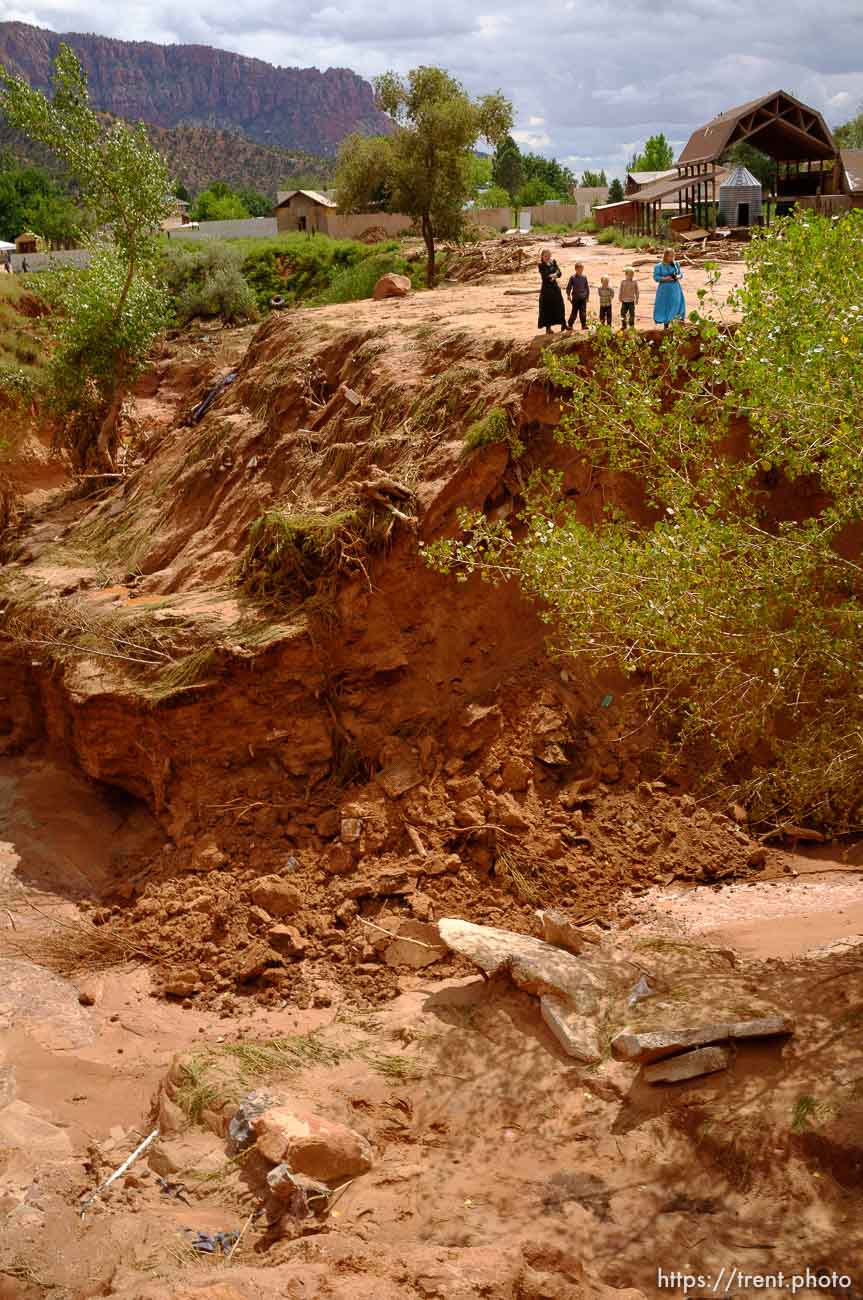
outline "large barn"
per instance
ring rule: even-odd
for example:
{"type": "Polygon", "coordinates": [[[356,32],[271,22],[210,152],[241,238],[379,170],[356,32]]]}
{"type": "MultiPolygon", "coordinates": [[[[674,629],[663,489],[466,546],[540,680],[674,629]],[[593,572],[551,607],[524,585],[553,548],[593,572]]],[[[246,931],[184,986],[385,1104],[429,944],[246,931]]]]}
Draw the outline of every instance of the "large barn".
{"type": "MultiPolygon", "coordinates": [[[[764,219],[773,211],[779,216],[799,205],[834,213],[857,205],[861,194],[853,188],[859,181],[859,167],[854,159],[846,161],[836,144],[821,114],[784,91],[777,91],[721,113],[693,133],[676,162],[673,172],[660,175],[655,181],[633,188],[621,205],[607,205],[596,212],[601,225],[621,224],[640,233],[657,234],[670,213],[682,218],[686,213],[702,224],[714,224],[719,205],[718,189],[729,170],[721,164],[735,144],[747,143],[773,161],[770,185],[762,196],[764,219]]],[[[754,216],[755,204],[748,205],[754,216]]]]}

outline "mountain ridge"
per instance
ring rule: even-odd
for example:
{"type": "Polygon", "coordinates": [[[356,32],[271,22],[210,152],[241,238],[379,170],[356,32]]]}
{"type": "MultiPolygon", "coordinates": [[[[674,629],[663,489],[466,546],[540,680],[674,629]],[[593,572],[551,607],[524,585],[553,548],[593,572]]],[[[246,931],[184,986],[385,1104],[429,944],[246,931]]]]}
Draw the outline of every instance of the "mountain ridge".
{"type": "Polygon", "coordinates": [[[372,86],[351,69],[281,68],[262,60],[204,45],[160,45],[152,42],[128,41],[86,33],[60,33],[16,21],[0,23],[0,61],[10,72],[25,77],[36,89],[49,90],[51,63],[62,41],[72,48],[86,70],[92,107],[126,119],[142,120],[157,127],[200,126],[244,135],[260,144],[332,157],[344,136],[355,130],[365,134],[389,132],[393,124],[375,105],[372,86]]]}

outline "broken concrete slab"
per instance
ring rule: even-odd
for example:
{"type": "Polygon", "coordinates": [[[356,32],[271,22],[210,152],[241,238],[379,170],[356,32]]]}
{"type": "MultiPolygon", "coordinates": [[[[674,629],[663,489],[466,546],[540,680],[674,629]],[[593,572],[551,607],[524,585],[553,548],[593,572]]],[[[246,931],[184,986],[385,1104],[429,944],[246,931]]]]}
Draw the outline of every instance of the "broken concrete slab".
{"type": "Polygon", "coordinates": [[[437,925],[440,937],[449,948],[467,957],[489,976],[507,972],[516,985],[531,993],[557,993],[572,1001],[584,1015],[598,1008],[601,984],[584,963],[571,954],[533,937],[492,927],[477,925],[454,918],[442,918],[437,925]]]}
{"type": "Polygon", "coordinates": [[[443,918],[438,923],[439,936],[447,946],[467,957],[488,974],[508,973],[516,985],[530,993],[559,995],[568,1001],[579,1015],[596,1015],[600,1011],[605,995],[617,993],[637,976],[636,968],[625,962],[615,962],[599,955],[577,957],[569,952],[530,936],[500,929],[472,924],[455,918],[443,918]]]}
{"type": "Polygon", "coordinates": [[[540,1009],[543,1020],[567,1054],[577,1060],[586,1064],[592,1064],[601,1060],[602,1052],[598,1027],[599,1017],[579,1015],[569,1002],[550,994],[540,997],[540,1009]]]}
{"type": "Polygon", "coordinates": [[[644,1067],[642,1076],[645,1082],[649,1084],[681,1082],[693,1078],[720,1071],[728,1067],[733,1056],[729,1049],[718,1046],[708,1046],[681,1054],[644,1067]]]}
{"type": "Polygon", "coordinates": [[[612,1055],[617,1059],[636,1064],[645,1064],[672,1056],[692,1047],[731,1040],[787,1035],[793,1032],[793,1022],[783,1014],[741,1021],[718,1021],[689,1027],[636,1031],[625,1028],[614,1037],[611,1044],[612,1055]]]}

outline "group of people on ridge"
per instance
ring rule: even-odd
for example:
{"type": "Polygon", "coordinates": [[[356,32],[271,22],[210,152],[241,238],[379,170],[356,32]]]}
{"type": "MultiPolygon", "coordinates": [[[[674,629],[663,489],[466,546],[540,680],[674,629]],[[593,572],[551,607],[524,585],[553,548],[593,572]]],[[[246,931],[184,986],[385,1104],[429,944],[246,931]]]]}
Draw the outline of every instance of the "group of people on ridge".
{"type": "MultiPolygon", "coordinates": [[[[559,325],[562,333],[571,331],[577,318],[582,329],[587,329],[587,305],[590,294],[590,286],[582,262],[577,262],[566,286],[566,296],[571,304],[568,320],[563,295],[559,283],[563,273],[549,250],[542,251],[538,269],[541,279],[539,306],[539,328],[550,334],[553,326],[559,325]]],[[[665,249],[662,260],[654,268],[653,277],[657,284],[653,321],[667,329],[673,320],[685,318],[685,300],[681,285],[682,271],[671,250],[665,249]]],[[[635,309],[639,299],[639,287],[633,267],[626,267],[618,291],[622,329],[635,325],[635,309]]],[[[606,276],[602,276],[598,291],[600,324],[612,326],[612,304],[615,292],[606,276]]]]}

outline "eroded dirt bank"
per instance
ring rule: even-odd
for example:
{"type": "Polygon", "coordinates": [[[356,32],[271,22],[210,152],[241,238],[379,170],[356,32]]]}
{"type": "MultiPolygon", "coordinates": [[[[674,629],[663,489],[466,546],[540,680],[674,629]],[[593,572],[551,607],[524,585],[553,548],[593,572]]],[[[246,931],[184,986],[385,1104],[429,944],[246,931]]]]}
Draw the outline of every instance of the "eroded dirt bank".
{"type": "Polygon", "coordinates": [[[0,1263],[10,1297],[120,1295],[126,1300],[248,1300],[269,1295],[605,1300],[657,1295],[656,1266],[748,1264],[752,1273],[832,1263],[848,1271],[859,1254],[860,961],[860,875],[833,871],[800,880],[800,861],[758,841],[739,810],[699,805],[684,771],[663,762],[633,687],[548,654],[545,628],[514,587],[456,583],[429,570],[418,546],[454,531],[459,507],[511,515],[534,467],[555,467],[586,522],[611,498],[639,511],[637,486],[587,468],[553,442],[559,407],[541,372],[539,345],[451,329],[430,318],[405,325],[390,308],[376,327],[310,312],[272,320],[260,330],[201,335],[168,344],[136,397],[137,442],[130,476],[94,501],[43,496],[2,575],[0,689],[3,1036],[0,1209],[7,1217],[0,1263]],[[536,909],[552,905],[654,973],[672,1004],[679,987],[721,988],[731,1010],[756,995],[795,1019],[792,1039],[741,1048],[727,1072],[656,1091],[620,1061],[574,1064],[540,1020],[535,999],[436,946],[435,923],[443,916],[536,933],[536,909]],[[239,1161],[224,1131],[240,1100],[266,1088],[359,1134],[372,1148],[372,1168],[340,1191],[327,1216],[275,1225],[265,1165],[239,1161]],[[81,1222],[78,1203],[158,1123],[161,1144],[81,1222]],[[794,918],[797,939],[769,961],[735,927],[794,918]],[[466,449],[465,434],[493,407],[506,412],[513,440],[466,449]],[[196,1254],[181,1231],[244,1233],[236,1256],[196,1254]],[[237,375],[199,424],[184,423],[196,402],[230,369],[237,375]],[[814,956],[799,935],[818,915],[816,946],[841,939],[851,946],[814,956]],[[787,891],[784,913],[759,902],[773,890],[787,891]]]}

